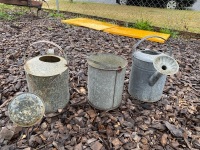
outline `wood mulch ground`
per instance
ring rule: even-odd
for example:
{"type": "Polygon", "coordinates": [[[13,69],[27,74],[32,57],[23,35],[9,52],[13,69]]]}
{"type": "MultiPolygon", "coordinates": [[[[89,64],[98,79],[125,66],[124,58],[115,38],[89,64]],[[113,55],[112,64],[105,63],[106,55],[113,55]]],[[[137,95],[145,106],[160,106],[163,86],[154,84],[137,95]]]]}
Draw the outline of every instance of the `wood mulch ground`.
{"type": "MultiPolygon", "coordinates": [[[[113,149],[125,150],[123,149],[137,150],[141,149],[146,150],[179,150],[200,149],[200,39],[186,39],[180,38],[174,39],[170,39],[164,44],[155,43],[147,41],[142,43],[140,48],[149,48],[165,52],[168,44],[172,47],[174,56],[180,65],[180,69],[178,73],[172,76],[168,76],[161,100],[154,103],[148,103],[140,102],[129,95],[127,90],[132,59],[132,47],[139,40],[136,39],[113,35],[81,27],[63,25],[59,19],[54,18],[44,15],[39,18],[32,14],[28,13],[13,21],[0,20],[0,123],[0,150],[35,149],[62,150],[66,149],[73,150],[109,150],[113,149]],[[9,120],[7,107],[10,101],[16,95],[22,92],[28,92],[27,84],[23,67],[23,56],[29,44],[39,40],[47,40],[55,42],[65,50],[69,60],[69,68],[70,102],[65,108],[56,113],[47,115],[42,120],[40,124],[33,127],[33,131],[28,140],[24,133],[20,139],[22,128],[15,125],[9,120]],[[103,53],[101,52],[120,55],[128,60],[122,103],[117,109],[108,112],[98,110],[90,106],[87,101],[87,72],[88,66],[86,57],[94,53],[103,53]]],[[[44,54],[47,46],[40,44],[34,49],[28,51],[28,58],[38,55],[44,54]]],[[[66,14],[66,18],[71,17],[66,14]]],[[[29,128],[28,132],[32,131],[29,128]]]]}

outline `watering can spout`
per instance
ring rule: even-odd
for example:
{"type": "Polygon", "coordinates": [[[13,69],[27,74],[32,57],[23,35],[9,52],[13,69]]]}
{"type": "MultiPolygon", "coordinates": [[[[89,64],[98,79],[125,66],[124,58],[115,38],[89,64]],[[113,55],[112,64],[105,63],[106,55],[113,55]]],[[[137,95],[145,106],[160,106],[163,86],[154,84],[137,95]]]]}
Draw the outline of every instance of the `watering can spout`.
{"type": "Polygon", "coordinates": [[[162,75],[163,77],[163,74],[162,74],[157,71],[149,78],[149,85],[152,86],[159,80],[162,75]]]}
{"type": "Polygon", "coordinates": [[[156,59],[154,59],[153,64],[156,71],[155,72],[149,79],[149,85],[152,86],[157,83],[156,82],[160,79],[158,78],[160,78],[164,75],[172,75],[178,72],[179,66],[175,59],[172,58],[172,57],[165,55],[160,56],[156,57],[156,59]]]}

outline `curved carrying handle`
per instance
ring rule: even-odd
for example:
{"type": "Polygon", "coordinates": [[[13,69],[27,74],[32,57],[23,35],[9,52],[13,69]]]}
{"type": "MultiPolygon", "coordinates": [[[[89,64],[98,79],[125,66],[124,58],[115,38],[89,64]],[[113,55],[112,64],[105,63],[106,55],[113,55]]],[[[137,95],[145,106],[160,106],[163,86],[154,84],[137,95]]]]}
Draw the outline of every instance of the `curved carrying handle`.
{"type": "MultiPolygon", "coordinates": [[[[29,45],[27,49],[28,51],[29,49],[29,47],[35,45],[36,44],[43,43],[50,44],[58,48],[62,53],[65,59],[67,60],[67,57],[65,53],[64,52],[64,51],[60,46],[53,42],[44,40],[40,40],[40,41],[35,42],[29,45]]],[[[27,50],[26,52],[25,50],[24,59],[24,64],[26,60],[26,58],[27,50]]]]}
{"type": "MultiPolygon", "coordinates": [[[[142,39],[136,43],[133,47],[133,52],[134,54],[134,52],[139,45],[144,41],[147,39],[152,38],[159,38],[164,40],[165,41],[167,40],[162,37],[154,35],[149,35],[151,36],[147,36],[142,39]]],[[[169,55],[172,56],[172,50],[170,45],[168,44],[169,49],[168,47],[169,51],[169,55]]],[[[133,54],[131,55],[133,56],[133,54]]]]}

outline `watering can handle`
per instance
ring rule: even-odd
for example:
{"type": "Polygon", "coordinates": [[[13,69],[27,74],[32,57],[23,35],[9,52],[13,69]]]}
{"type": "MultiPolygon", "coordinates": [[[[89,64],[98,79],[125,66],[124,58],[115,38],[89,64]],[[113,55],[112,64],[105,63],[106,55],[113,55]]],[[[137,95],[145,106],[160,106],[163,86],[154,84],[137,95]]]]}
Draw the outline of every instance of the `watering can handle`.
{"type": "MultiPolygon", "coordinates": [[[[67,60],[67,57],[65,53],[64,52],[64,51],[60,46],[53,42],[44,40],[41,40],[30,44],[27,49],[29,49],[29,47],[39,43],[43,43],[50,44],[58,48],[62,53],[65,59],[67,60]]],[[[26,60],[26,55],[27,51],[25,51],[24,58],[24,64],[26,60]]]]}
{"type": "MultiPolygon", "coordinates": [[[[133,47],[133,50],[137,50],[136,49],[139,45],[140,44],[147,39],[152,38],[159,38],[164,40],[165,41],[167,40],[162,37],[154,35],[149,35],[151,36],[147,36],[142,39],[136,43],[133,47]]],[[[168,47],[169,51],[169,55],[172,56],[172,49],[170,45],[168,44],[169,49],[168,47]]],[[[132,53],[132,55],[133,55],[133,54],[132,53]]]]}

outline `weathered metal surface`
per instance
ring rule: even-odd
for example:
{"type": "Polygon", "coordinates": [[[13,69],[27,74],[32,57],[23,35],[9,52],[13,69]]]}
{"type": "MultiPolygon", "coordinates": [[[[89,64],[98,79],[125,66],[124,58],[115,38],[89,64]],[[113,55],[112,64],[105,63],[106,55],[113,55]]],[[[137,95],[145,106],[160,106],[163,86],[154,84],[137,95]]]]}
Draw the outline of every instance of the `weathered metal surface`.
{"type": "Polygon", "coordinates": [[[111,110],[117,108],[120,104],[122,99],[122,95],[124,82],[125,72],[126,70],[127,60],[124,59],[118,56],[111,54],[98,54],[94,55],[91,55],[88,59],[88,65],[89,63],[88,70],[88,95],[89,103],[94,107],[101,110],[111,110]]]}
{"type": "MultiPolygon", "coordinates": [[[[25,62],[24,68],[26,73],[26,77],[29,91],[38,95],[44,100],[45,106],[45,112],[48,113],[55,112],[59,109],[61,109],[65,107],[69,101],[70,94],[69,93],[69,87],[68,82],[69,76],[67,64],[67,60],[61,57],[54,55],[45,55],[41,56],[37,56],[25,62]]],[[[43,43],[52,44],[52,42],[48,41],[39,41],[34,43],[34,44],[43,43]]],[[[63,52],[59,46],[58,48],[63,52]]],[[[53,45],[56,46],[55,42],[53,45]]]]}
{"type": "MultiPolygon", "coordinates": [[[[156,72],[156,70],[153,66],[153,60],[152,58],[152,62],[145,62],[136,58],[135,57],[132,63],[132,66],[130,78],[128,91],[131,96],[139,100],[147,102],[153,102],[157,101],[161,98],[162,94],[166,79],[166,76],[164,75],[161,76],[156,83],[152,86],[149,85],[149,80],[152,75],[156,72]]],[[[148,57],[149,54],[148,53],[146,57],[148,57]]]]}
{"type": "MultiPolygon", "coordinates": [[[[166,79],[166,75],[173,74],[177,72],[177,63],[174,62],[174,59],[162,53],[150,50],[140,50],[142,51],[137,51],[133,53],[133,59],[129,85],[128,90],[131,96],[139,100],[147,102],[154,102],[160,100],[164,87],[166,79]]],[[[140,43],[148,38],[154,37],[158,37],[156,36],[150,36],[146,37],[140,41],[134,46],[134,50],[137,50],[137,47],[140,43]]],[[[170,50],[170,54],[171,56],[171,52],[170,50]]]]}
{"type": "Polygon", "coordinates": [[[20,126],[24,127],[28,127],[33,125],[40,121],[44,115],[45,109],[44,103],[43,102],[41,98],[36,95],[29,93],[24,93],[15,97],[10,103],[8,107],[8,111],[10,119],[15,123],[20,126]]]}
{"type": "Polygon", "coordinates": [[[0,4],[1,3],[12,5],[25,6],[31,7],[35,7],[39,9],[41,9],[42,5],[42,2],[41,1],[27,0],[0,0],[0,4]]]}
{"type": "Polygon", "coordinates": [[[66,67],[66,70],[62,73],[59,75],[52,76],[48,77],[35,76],[30,74],[26,74],[26,75],[28,86],[29,91],[38,95],[44,100],[45,106],[45,112],[48,113],[55,112],[59,109],[61,109],[65,107],[69,101],[70,93],[69,95],[68,77],[69,79],[68,70],[66,67]]]}
{"type": "Polygon", "coordinates": [[[45,55],[41,56],[38,56],[31,59],[27,61],[26,62],[24,66],[26,73],[37,76],[44,77],[48,77],[58,75],[64,72],[68,67],[66,66],[67,62],[64,58],[58,56],[52,55],[45,55]]]}

